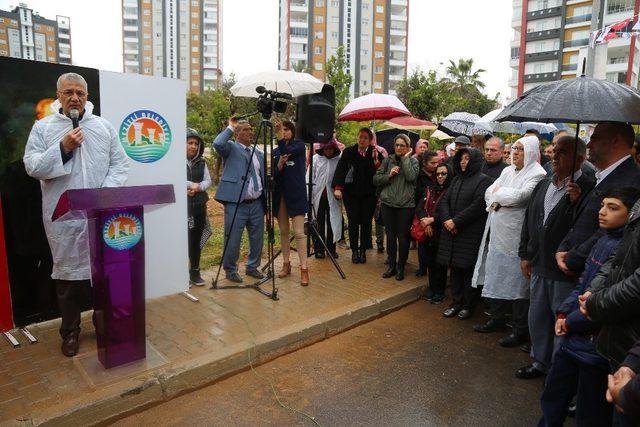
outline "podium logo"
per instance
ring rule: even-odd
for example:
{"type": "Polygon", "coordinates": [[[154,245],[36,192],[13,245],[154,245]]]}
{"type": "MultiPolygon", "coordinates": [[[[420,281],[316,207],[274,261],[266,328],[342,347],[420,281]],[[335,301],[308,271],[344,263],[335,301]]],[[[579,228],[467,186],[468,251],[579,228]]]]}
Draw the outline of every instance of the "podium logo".
{"type": "Polygon", "coordinates": [[[169,126],[166,120],[156,112],[148,110],[139,110],[133,112],[126,117],[120,125],[119,136],[121,142],[127,155],[134,160],[143,163],[152,163],[162,158],[169,150],[172,140],[172,134],[169,126]]]}
{"type": "Polygon", "coordinates": [[[126,213],[122,214],[116,214],[110,217],[105,223],[102,230],[103,239],[106,244],[110,247],[117,250],[127,250],[133,248],[140,240],[142,236],[142,224],[139,218],[132,214],[126,213]]]}

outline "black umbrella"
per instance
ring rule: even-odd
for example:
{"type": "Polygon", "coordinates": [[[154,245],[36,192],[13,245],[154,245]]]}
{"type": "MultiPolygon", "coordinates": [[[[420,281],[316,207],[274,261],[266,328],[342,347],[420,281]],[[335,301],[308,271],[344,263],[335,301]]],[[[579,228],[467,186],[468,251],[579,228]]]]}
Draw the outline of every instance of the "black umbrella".
{"type": "MultiPolygon", "coordinates": [[[[496,121],[508,121],[567,122],[576,123],[576,139],[578,138],[580,123],[594,123],[610,121],[634,124],[640,123],[640,91],[629,86],[604,80],[590,78],[585,76],[583,63],[583,73],[580,77],[561,80],[538,86],[526,92],[510,104],[496,117],[496,121]]],[[[574,150],[574,165],[577,159],[577,150],[574,150]]]]}
{"type": "Polygon", "coordinates": [[[377,145],[382,146],[389,154],[393,154],[394,150],[393,143],[397,135],[402,134],[407,135],[410,139],[412,148],[414,148],[416,144],[420,137],[417,133],[405,130],[391,128],[378,131],[376,131],[376,141],[377,145]]]}

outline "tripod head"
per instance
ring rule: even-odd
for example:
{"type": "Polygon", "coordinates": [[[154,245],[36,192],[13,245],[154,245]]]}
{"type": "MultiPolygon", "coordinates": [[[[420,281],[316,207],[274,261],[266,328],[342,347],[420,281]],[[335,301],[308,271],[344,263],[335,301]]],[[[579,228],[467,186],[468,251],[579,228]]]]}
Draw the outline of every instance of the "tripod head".
{"type": "Polygon", "coordinates": [[[292,100],[292,96],[289,94],[268,90],[263,86],[258,86],[255,91],[260,94],[257,103],[257,109],[265,120],[270,120],[273,112],[282,113],[286,112],[288,105],[287,101],[292,100]]]}

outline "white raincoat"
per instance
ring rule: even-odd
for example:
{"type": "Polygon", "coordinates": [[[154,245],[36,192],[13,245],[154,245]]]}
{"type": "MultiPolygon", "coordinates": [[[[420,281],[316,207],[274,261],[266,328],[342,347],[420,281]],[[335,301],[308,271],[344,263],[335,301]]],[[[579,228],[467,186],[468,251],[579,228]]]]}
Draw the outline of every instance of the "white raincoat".
{"type": "Polygon", "coordinates": [[[92,114],[93,104],[88,101],[85,106],[85,112],[79,124],[85,138],[82,145],[73,152],[73,157],[63,165],[60,144],[66,134],[72,130],[72,120],[59,112],[61,105],[56,100],[51,107],[54,113],[35,123],[29,136],[23,158],[26,170],[29,175],[41,181],[43,208],[43,221],[53,258],[53,267],[52,278],[62,280],[85,280],[91,278],[87,226],[87,220],[71,220],[52,223],[51,218],[60,196],[69,189],[112,187],[121,186],[126,183],[129,163],[113,126],[104,119],[92,114]]]}
{"type": "MultiPolygon", "coordinates": [[[[342,227],[342,202],[335,198],[331,185],[336,168],[341,155],[337,155],[330,159],[322,155],[316,154],[313,157],[313,174],[312,179],[313,185],[312,201],[315,213],[317,213],[319,208],[321,198],[324,189],[326,189],[330,215],[330,220],[334,243],[340,239],[342,227]]],[[[333,242],[324,242],[329,244],[333,242]]]]}
{"type": "Polygon", "coordinates": [[[539,163],[539,140],[532,135],[517,140],[524,146],[524,167],[518,172],[513,164],[504,169],[499,178],[485,191],[485,201],[489,213],[472,281],[474,287],[485,285],[481,296],[491,298],[512,300],[529,298],[529,281],[521,272],[518,251],[522,226],[527,205],[535,186],[547,175],[539,163]],[[488,208],[496,201],[501,207],[497,212],[488,208]]]}

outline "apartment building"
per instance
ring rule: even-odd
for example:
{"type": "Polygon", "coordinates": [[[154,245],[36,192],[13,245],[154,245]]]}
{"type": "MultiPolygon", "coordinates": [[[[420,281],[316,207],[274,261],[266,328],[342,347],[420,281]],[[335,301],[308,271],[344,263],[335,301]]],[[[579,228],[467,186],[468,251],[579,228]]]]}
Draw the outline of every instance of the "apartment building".
{"type": "Polygon", "coordinates": [[[542,83],[560,79],[572,78],[582,74],[582,62],[586,58],[585,74],[592,77],[610,80],[638,87],[638,61],[640,57],[639,44],[630,39],[620,37],[595,46],[595,48],[589,47],[589,38],[592,31],[620,22],[637,14],[640,0],[514,0],[512,26],[514,35],[511,42],[511,57],[510,64],[512,73],[509,85],[511,89],[511,100],[528,90],[542,83]]]}
{"type": "Polygon", "coordinates": [[[123,62],[124,72],[167,77],[181,79],[187,82],[190,91],[198,93],[218,87],[222,78],[222,0],[122,0],[123,50],[123,62]]]}
{"type": "Polygon", "coordinates": [[[19,6],[10,11],[0,10],[0,56],[6,56],[46,62],[50,62],[68,64],[72,64],[70,21],[69,17],[57,16],[55,20],[42,17],[31,9],[25,3],[20,3],[19,6]]]}
{"type": "Polygon", "coordinates": [[[395,87],[399,81],[406,77],[407,69],[409,0],[280,0],[279,29],[279,69],[308,70],[319,79],[325,79],[326,75],[325,65],[328,59],[335,54],[339,46],[344,46],[347,63],[347,72],[354,76],[350,95],[357,96],[368,93],[395,93],[395,87]]]}

